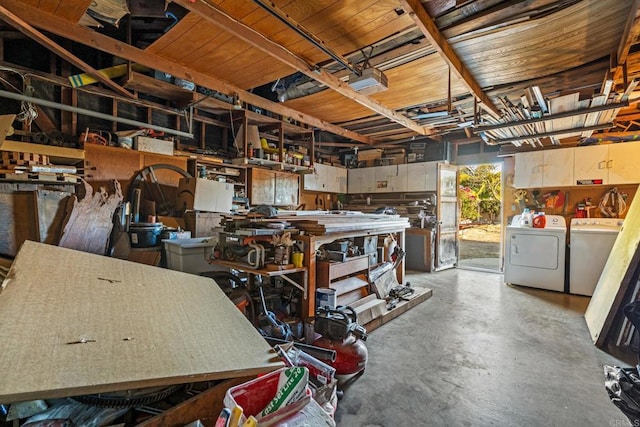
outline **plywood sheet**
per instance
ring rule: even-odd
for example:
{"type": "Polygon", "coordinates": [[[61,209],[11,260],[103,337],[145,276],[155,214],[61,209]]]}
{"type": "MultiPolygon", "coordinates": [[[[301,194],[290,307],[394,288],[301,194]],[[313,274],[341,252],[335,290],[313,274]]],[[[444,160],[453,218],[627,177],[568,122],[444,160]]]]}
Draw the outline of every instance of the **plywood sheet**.
{"type": "Polygon", "coordinates": [[[280,368],[282,364],[273,360],[270,347],[211,279],[184,273],[27,241],[19,252],[0,293],[0,366],[5,367],[0,384],[0,402],[4,403],[39,398],[49,398],[253,375],[280,368]],[[86,343],[70,344],[85,339],[86,343]]]}
{"type": "Polygon", "coordinates": [[[640,198],[635,196],[630,205],[620,232],[617,237],[585,314],[585,318],[593,341],[600,345],[604,343],[604,339],[613,317],[623,298],[626,288],[623,284],[628,285],[628,279],[633,273],[630,269],[634,269],[638,266],[632,264],[632,261],[636,256],[640,242],[640,198]]]}

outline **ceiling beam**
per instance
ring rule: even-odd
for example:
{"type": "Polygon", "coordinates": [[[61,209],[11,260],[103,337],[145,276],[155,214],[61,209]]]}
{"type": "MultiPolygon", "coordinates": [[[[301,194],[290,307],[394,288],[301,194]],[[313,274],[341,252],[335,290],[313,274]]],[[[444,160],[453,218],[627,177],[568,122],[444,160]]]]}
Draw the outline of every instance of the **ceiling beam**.
{"type": "Polygon", "coordinates": [[[416,24],[438,52],[441,56],[450,66],[455,73],[462,81],[469,91],[478,98],[483,108],[496,117],[500,117],[500,111],[486,93],[482,89],[470,72],[462,62],[446,39],[439,30],[435,23],[425,9],[420,0],[400,0],[400,3],[405,11],[412,17],[416,24]]]}
{"type": "Polygon", "coordinates": [[[640,34],[640,20],[637,16],[640,5],[640,0],[635,0],[632,4],[629,12],[627,21],[617,50],[613,72],[613,79],[617,81],[621,80],[623,76],[623,67],[626,62],[631,46],[638,41],[640,34]]]}
{"type": "Polygon", "coordinates": [[[116,92],[129,98],[135,99],[136,96],[95,69],[71,53],[16,15],[4,7],[0,5],[0,19],[13,26],[19,31],[56,54],[68,62],[77,67],[107,86],[116,92]]]}
{"type": "Polygon", "coordinates": [[[176,77],[195,82],[204,87],[232,96],[237,93],[242,101],[269,111],[318,128],[343,137],[371,145],[376,140],[343,128],[277,103],[273,102],[212,76],[191,69],[155,54],[137,48],[76,24],[71,23],[54,15],[40,11],[17,0],[0,0],[0,4],[20,18],[34,26],[57,35],[118,57],[138,63],[144,66],[170,74],[176,77]]]}
{"type": "MultiPolygon", "coordinates": [[[[395,122],[422,135],[429,135],[430,130],[409,119],[405,116],[385,106],[378,101],[353,89],[349,85],[330,73],[309,63],[282,46],[267,38],[263,35],[228,15],[214,6],[202,0],[190,1],[192,0],[173,0],[178,4],[204,18],[211,23],[219,27],[296,70],[321,83],[344,96],[360,104],[376,113],[386,117],[395,122]]],[[[292,22],[295,26],[299,24],[292,22]]]]}

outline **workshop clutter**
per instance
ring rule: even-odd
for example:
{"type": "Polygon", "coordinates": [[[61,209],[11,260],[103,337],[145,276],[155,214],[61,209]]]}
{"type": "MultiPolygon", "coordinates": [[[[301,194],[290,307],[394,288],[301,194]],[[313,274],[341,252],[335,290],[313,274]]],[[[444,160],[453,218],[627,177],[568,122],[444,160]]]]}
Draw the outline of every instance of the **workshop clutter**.
{"type": "MultiPolygon", "coordinates": [[[[309,371],[306,367],[292,366],[275,371],[229,389],[225,395],[224,403],[231,414],[241,411],[240,424],[234,425],[242,425],[251,417],[255,418],[257,425],[266,427],[283,425],[292,426],[304,426],[313,425],[336,426],[332,418],[333,408],[329,408],[330,414],[315,400],[310,384],[309,371]]],[[[315,394],[318,398],[323,399],[322,395],[315,394]]],[[[333,386],[335,396],[335,380],[333,386]]]]}
{"type": "Polygon", "coordinates": [[[55,182],[76,183],[78,179],[78,170],[75,166],[59,165],[50,164],[49,156],[31,153],[14,151],[0,151],[0,179],[4,179],[16,181],[47,182],[55,182]]]}

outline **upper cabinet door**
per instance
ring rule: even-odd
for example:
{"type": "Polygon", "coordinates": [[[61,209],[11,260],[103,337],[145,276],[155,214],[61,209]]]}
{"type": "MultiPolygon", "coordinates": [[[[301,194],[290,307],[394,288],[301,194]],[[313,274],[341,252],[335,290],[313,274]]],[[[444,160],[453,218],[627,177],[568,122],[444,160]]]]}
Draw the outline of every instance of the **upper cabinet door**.
{"type": "Polygon", "coordinates": [[[312,173],[307,174],[303,175],[303,189],[309,191],[317,191],[319,186],[320,174],[321,170],[320,166],[323,166],[320,164],[314,164],[314,168],[312,173]]]}
{"type": "Polygon", "coordinates": [[[570,186],[575,185],[574,178],[574,156],[575,150],[572,148],[568,148],[564,149],[544,150],[543,175],[543,186],[547,187],[570,186]]]}
{"type": "Polygon", "coordinates": [[[519,188],[538,188],[543,186],[544,152],[542,151],[532,151],[534,152],[516,153],[515,158],[514,187],[519,188]]]}
{"type": "Polygon", "coordinates": [[[427,192],[436,191],[437,187],[437,162],[421,162],[419,163],[411,163],[399,166],[406,166],[407,186],[407,192],[427,192]]]}
{"type": "Polygon", "coordinates": [[[638,162],[640,159],[640,143],[618,143],[608,145],[608,158],[606,166],[609,174],[609,184],[615,185],[622,184],[633,184],[640,183],[640,166],[638,162]]]}
{"type": "Polygon", "coordinates": [[[376,192],[380,193],[403,192],[407,191],[407,183],[406,179],[407,175],[400,170],[400,165],[391,165],[387,166],[383,166],[375,167],[376,192]]]}
{"type": "Polygon", "coordinates": [[[348,169],[348,194],[369,193],[374,192],[375,188],[375,167],[368,168],[348,169]]]}
{"type": "Polygon", "coordinates": [[[342,194],[346,194],[347,192],[348,170],[344,168],[336,168],[337,175],[336,178],[337,187],[336,188],[336,192],[342,194]]]}
{"type": "Polygon", "coordinates": [[[609,169],[607,169],[609,145],[592,145],[594,146],[575,147],[574,172],[574,177],[575,183],[582,180],[602,180],[602,184],[609,184],[609,169]]]}

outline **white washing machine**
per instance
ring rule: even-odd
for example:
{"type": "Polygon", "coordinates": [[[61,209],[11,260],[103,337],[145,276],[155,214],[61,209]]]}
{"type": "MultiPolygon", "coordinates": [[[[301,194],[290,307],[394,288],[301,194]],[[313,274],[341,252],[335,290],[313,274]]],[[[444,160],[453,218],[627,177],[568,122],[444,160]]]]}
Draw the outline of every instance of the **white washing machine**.
{"type": "Polygon", "coordinates": [[[623,219],[607,218],[599,218],[583,219],[573,218],[570,225],[570,266],[569,285],[570,293],[575,294],[592,296],[618,234],[623,224],[623,219]]]}
{"type": "Polygon", "coordinates": [[[507,226],[506,235],[506,250],[504,274],[504,279],[506,283],[561,292],[565,292],[565,267],[566,237],[567,229],[564,217],[557,215],[547,215],[545,228],[523,227],[519,226],[520,216],[516,215],[512,221],[512,225],[507,226]]]}

